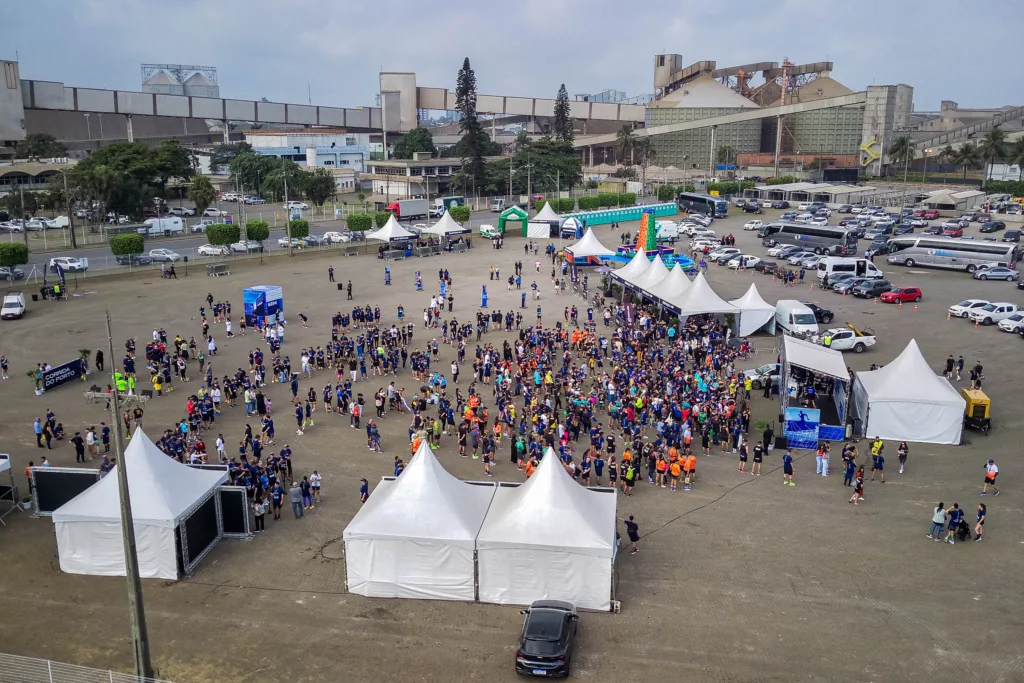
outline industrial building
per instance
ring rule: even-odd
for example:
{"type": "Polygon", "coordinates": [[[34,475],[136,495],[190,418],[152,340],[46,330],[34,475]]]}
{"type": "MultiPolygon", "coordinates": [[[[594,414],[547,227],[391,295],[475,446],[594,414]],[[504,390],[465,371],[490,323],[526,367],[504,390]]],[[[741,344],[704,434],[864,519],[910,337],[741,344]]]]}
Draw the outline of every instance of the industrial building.
{"type": "Polygon", "coordinates": [[[383,149],[382,143],[372,143],[370,133],[350,133],[346,129],[332,128],[311,129],[255,129],[243,131],[245,139],[259,154],[292,160],[302,166],[313,167],[346,168],[358,173],[365,171],[365,164],[372,156],[371,150],[376,146],[380,154],[383,149]]]}

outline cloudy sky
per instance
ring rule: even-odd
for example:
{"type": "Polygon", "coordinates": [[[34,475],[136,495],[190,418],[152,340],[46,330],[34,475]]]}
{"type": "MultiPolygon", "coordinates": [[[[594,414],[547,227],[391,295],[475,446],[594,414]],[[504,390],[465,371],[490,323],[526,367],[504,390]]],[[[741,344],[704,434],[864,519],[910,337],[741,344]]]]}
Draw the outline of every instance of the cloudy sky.
{"type": "Polygon", "coordinates": [[[1023,103],[1024,93],[1012,69],[1024,8],[1022,0],[992,0],[980,11],[965,0],[933,0],[925,4],[903,0],[778,0],[770,2],[747,0],[649,0],[637,3],[606,0],[473,0],[62,0],[0,1],[0,58],[20,57],[22,78],[61,81],[69,85],[139,90],[141,62],[216,65],[223,96],[299,103],[307,101],[307,82],[314,104],[341,106],[373,105],[379,71],[413,71],[420,86],[454,88],[456,73],[467,55],[476,71],[479,93],[552,98],[563,81],[571,95],[615,88],[631,95],[652,92],[654,53],[682,53],[685,65],[701,59],[717,60],[719,67],[758,61],[835,62],[833,77],[856,91],[870,84],[912,84],[917,110],[936,110],[941,99],[954,99],[964,106],[984,107],[1023,103]],[[960,35],[959,20],[973,27],[968,35],[960,35]]]}

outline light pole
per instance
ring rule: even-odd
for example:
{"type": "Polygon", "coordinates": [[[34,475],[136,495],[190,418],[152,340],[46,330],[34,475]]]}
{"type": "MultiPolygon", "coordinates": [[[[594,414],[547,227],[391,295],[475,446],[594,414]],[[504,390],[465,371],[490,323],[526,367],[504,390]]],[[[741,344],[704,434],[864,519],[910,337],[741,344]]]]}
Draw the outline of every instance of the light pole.
{"type": "Polygon", "coordinates": [[[718,125],[714,125],[711,127],[710,146],[709,163],[708,182],[711,182],[714,175],[715,153],[715,137],[718,125]]]}
{"type": "Polygon", "coordinates": [[[284,206],[286,222],[286,236],[288,241],[289,257],[294,256],[290,227],[290,210],[288,207],[288,199],[287,176],[286,166],[282,166],[282,172],[284,192],[284,206]]]}

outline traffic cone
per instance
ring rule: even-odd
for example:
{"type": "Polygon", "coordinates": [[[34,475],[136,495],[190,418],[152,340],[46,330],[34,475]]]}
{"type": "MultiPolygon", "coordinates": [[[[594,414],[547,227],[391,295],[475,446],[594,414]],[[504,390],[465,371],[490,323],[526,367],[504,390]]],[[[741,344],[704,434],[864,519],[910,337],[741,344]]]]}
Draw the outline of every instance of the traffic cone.
{"type": "Polygon", "coordinates": [[[976,319],[974,326],[976,328],[980,327],[979,326],[979,324],[977,320],[976,319]]]}
{"type": "Polygon", "coordinates": [[[898,309],[901,310],[902,310],[902,301],[901,299],[898,303],[898,309]]]}
{"type": "Polygon", "coordinates": [[[914,312],[918,312],[918,306],[916,303],[914,307],[914,312]]]}
{"type": "MultiPolygon", "coordinates": [[[[947,313],[947,321],[950,321],[951,319],[951,314],[949,313],[947,313]]],[[[916,311],[916,306],[915,309],[916,311]]]]}
{"type": "Polygon", "coordinates": [[[875,297],[873,302],[876,306],[878,301],[877,297],[875,297]]]}

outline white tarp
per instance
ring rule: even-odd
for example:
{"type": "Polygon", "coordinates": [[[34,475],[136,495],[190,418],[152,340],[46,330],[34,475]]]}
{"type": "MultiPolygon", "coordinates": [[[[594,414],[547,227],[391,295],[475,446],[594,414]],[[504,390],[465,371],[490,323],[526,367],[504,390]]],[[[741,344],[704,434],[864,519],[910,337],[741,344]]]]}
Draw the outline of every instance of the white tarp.
{"type": "Polygon", "coordinates": [[[654,287],[669,276],[669,271],[658,253],[653,260],[649,268],[643,273],[638,276],[627,281],[635,287],[642,291],[649,293],[654,287]]]}
{"type": "Polygon", "coordinates": [[[626,265],[611,272],[610,275],[613,279],[624,280],[634,277],[649,269],[650,263],[643,248],[639,248],[632,259],[626,265]]]}
{"type": "MultiPolygon", "coordinates": [[[[227,479],[227,471],[199,470],[180,463],[160,451],[139,428],[124,449],[140,573],[143,578],[179,579],[175,538],[176,528],[186,512],[227,479]]],[[[122,577],[126,574],[120,524],[120,499],[116,467],[108,475],[55,511],[52,516],[55,528],[61,570],[68,573],[122,577]]]]}
{"type": "Polygon", "coordinates": [[[589,490],[576,483],[567,473],[553,450],[548,449],[538,468],[526,483],[518,487],[499,487],[477,538],[480,601],[501,604],[528,604],[541,599],[565,600],[587,609],[606,610],[610,609],[612,568],[616,551],[616,493],[589,490]]]}
{"type": "MultiPolygon", "coordinates": [[[[592,228],[588,228],[583,237],[571,246],[566,247],[566,251],[572,254],[574,259],[584,259],[591,256],[598,257],[615,255],[615,251],[607,248],[599,242],[598,238],[594,234],[592,228]]],[[[567,219],[567,223],[570,220],[576,219],[567,219]]]]}
{"type": "Polygon", "coordinates": [[[854,404],[856,413],[864,422],[865,435],[889,440],[947,444],[959,444],[966,401],[945,378],[935,374],[922,354],[915,340],[911,340],[903,352],[891,362],[878,370],[859,372],[854,383],[854,404]]]}
{"type": "Polygon", "coordinates": [[[527,237],[541,239],[547,239],[551,237],[551,224],[544,222],[537,222],[532,220],[527,223],[527,237]]]}
{"type": "Polygon", "coordinates": [[[348,591],[365,596],[474,601],[475,597],[475,572],[474,551],[476,537],[494,493],[494,487],[462,482],[444,470],[425,441],[401,475],[395,480],[381,482],[344,531],[348,591]]]}
{"type": "Polygon", "coordinates": [[[530,220],[537,221],[544,221],[561,222],[563,218],[553,210],[550,203],[545,203],[542,209],[530,220]]]}
{"type": "Polygon", "coordinates": [[[677,263],[672,269],[667,277],[663,279],[649,290],[649,293],[656,298],[663,301],[674,297],[682,296],[689,288],[692,284],[681,265],[677,263]]]}
{"type": "Polygon", "coordinates": [[[768,303],[761,298],[755,284],[751,283],[750,287],[744,295],[730,302],[741,311],[741,322],[739,329],[739,336],[747,336],[759,330],[767,325],[767,333],[775,335],[775,323],[776,307],[768,303]]]}
{"type": "Polygon", "coordinates": [[[847,381],[849,380],[849,373],[841,352],[807,341],[784,335],[783,340],[783,356],[789,364],[810,370],[816,373],[847,381]]]}
{"type": "Polygon", "coordinates": [[[460,234],[467,234],[472,231],[468,228],[464,227],[452,219],[449,212],[445,211],[437,222],[423,229],[422,232],[441,236],[460,234]]]}
{"type": "Polygon", "coordinates": [[[364,238],[387,242],[395,239],[412,238],[416,238],[415,234],[407,230],[400,225],[393,214],[383,227],[375,231],[367,232],[364,238]]]}
{"type": "Polygon", "coordinates": [[[683,294],[664,299],[665,302],[679,310],[680,314],[685,316],[702,314],[729,313],[739,314],[738,309],[714,292],[702,273],[698,274],[683,294]]]}

